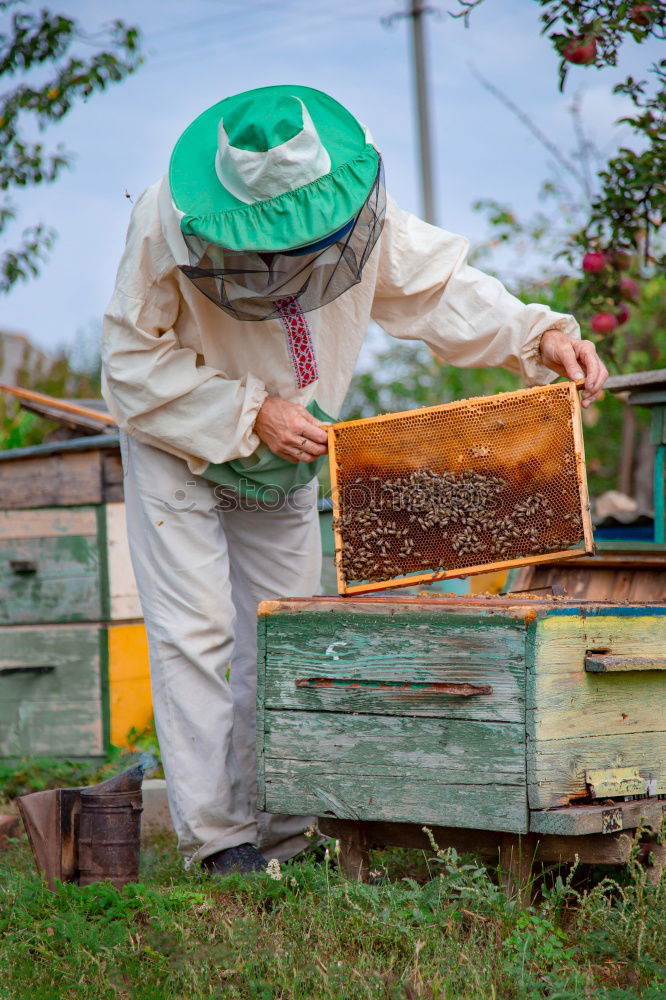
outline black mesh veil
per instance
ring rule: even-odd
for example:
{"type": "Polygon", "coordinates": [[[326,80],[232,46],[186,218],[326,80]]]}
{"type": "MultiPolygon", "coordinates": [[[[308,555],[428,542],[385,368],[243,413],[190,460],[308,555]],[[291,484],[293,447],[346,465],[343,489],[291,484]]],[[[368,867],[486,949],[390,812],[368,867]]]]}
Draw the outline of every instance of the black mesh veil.
{"type": "Polygon", "coordinates": [[[278,302],[295,296],[304,312],[312,311],[332,301],[361,280],[361,273],[380,235],[385,218],[386,198],[381,160],[377,175],[369,195],[349,231],[337,241],[314,253],[306,254],[239,252],[205,243],[195,237],[184,234],[190,260],[189,266],[181,265],[182,272],[212,301],[230,315],[239,320],[260,321],[279,316],[278,302]]]}

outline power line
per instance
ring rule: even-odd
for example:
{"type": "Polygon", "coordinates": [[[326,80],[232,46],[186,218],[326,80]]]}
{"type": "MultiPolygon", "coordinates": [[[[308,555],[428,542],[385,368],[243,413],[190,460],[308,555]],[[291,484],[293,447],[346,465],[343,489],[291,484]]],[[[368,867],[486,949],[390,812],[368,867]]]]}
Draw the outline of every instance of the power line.
{"type": "MultiPolygon", "coordinates": [[[[226,44],[239,44],[248,40],[261,41],[271,32],[282,31],[289,28],[289,23],[282,17],[254,26],[241,18],[234,23],[242,26],[239,31],[231,26],[231,30],[221,33],[213,45],[199,45],[195,48],[182,49],[174,51],[160,49],[155,57],[150,60],[147,67],[158,68],[196,58],[205,59],[221,52],[226,44]]],[[[373,14],[346,14],[338,8],[319,11],[320,17],[304,16],[299,14],[297,29],[294,33],[295,37],[300,39],[305,28],[305,41],[315,37],[331,24],[353,21],[369,22],[375,20],[373,14]]],[[[284,10],[290,16],[294,16],[294,10],[284,10]]],[[[206,21],[206,26],[218,22],[206,21]]],[[[309,13],[318,13],[307,7],[309,13]]],[[[147,42],[151,42],[151,36],[147,35],[147,42]]],[[[178,29],[174,25],[169,31],[178,29]]],[[[270,4],[272,10],[274,5],[270,4]]]]}

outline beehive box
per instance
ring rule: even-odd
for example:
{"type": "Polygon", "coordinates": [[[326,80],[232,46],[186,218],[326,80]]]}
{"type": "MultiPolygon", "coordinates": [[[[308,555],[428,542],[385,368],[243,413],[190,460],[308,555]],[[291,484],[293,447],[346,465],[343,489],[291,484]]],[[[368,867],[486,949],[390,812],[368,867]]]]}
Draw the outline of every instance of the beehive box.
{"type": "Polygon", "coordinates": [[[571,558],[593,550],[578,396],[575,384],[564,383],[333,425],[328,431],[339,593],[351,594],[422,583],[558,558],[571,558]]]}
{"type": "Polygon", "coordinates": [[[122,471],[117,440],[105,435],[8,451],[0,454],[0,759],[9,760],[31,755],[83,758],[106,757],[109,743],[124,745],[130,727],[144,728],[152,718],[146,637],[131,563],[125,524],[122,471]]]}
{"type": "Polygon", "coordinates": [[[601,832],[609,799],[616,823],[636,826],[636,809],[666,816],[666,605],[511,598],[372,598],[276,600],[260,605],[258,628],[258,783],[260,808],[279,813],[308,814],[354,821],[400,822],[493,831],[574,834],[601,832]]]}

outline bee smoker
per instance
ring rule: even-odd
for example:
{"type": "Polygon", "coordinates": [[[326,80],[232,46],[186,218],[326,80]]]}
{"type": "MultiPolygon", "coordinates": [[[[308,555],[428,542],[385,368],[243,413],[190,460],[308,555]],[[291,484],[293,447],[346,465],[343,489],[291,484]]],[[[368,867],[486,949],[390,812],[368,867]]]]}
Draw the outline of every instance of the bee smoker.
{"type": "Polygon", "coordinates": [[[65,788],[32,793],[18,798],[17,802],[38,870],[43,873],[50,888],[54,890],[56,880],[86,885],[106,879],[119,888],[138,879],[140,850],[140,820],[142,809],[141,786],[145,768],[140,764],[97,785],[80,788],[65,788]]]}

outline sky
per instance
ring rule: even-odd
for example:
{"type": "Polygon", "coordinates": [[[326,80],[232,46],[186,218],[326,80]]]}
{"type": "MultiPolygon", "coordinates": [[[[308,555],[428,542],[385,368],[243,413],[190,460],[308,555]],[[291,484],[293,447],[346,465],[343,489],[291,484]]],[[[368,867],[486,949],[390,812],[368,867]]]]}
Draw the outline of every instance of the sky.
{"type": "MultiPolygon", "coordinates": [[[[0,329],[25,332],[47,352],[98,326],[113,287],[131,209],[130,200],[165,173],[172,147],[182,131],[198,113],[231,93],[279,82],[308,85],[331,93],[369,127],[384,158],[387,188],[404,209],[420,212],[409,22],[397,17],[390,28],[381,19],[405,9],[397,0],[189,0],[62,0],[48,5],[78,19],[90,34],[112,19],[121,18],[142,28],[146,63],[129,79],[79,105],[60,123],[43,133],[47,147],[61,143],[75,154],[73,166],[55,184],[20,192],[18,222],[2,236],[8,246],[26,225],[42,222],[57,230],[58,239],[38,279],[17,285],[0,303],[0,329]]],[[[548,172],[549,153],[502,104],[479,83],[474,68],[510,97],[557,147],[568,153],[574,143],[569,108],[576,93],[583,90],[584,119],[591,139],[610,152],[626,134],[612,124],[625,109],[625,99],[611,95],[611,84],[631,72],[640,74],[657,54],[656,44],[624,46],[618,68],[598,71],[574,67],[564,95],[557,91],[557,58],[549,42],[539,35],[539,5],[533,0],[488,0],[473,13],[469,29],[446,12],[457,9],[456,1],[433,2],[432,13],[425,18],[439,224],[478,243],[488,235],[487,224],[471,207],[478,198],[495,198],[526,215],[538,206],[538,191],[548,172]]]]}

